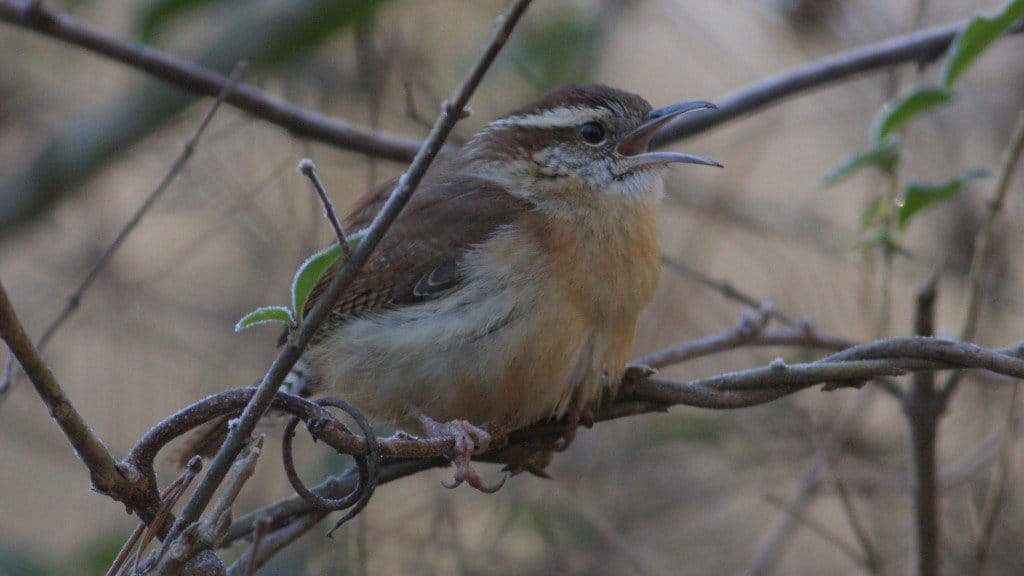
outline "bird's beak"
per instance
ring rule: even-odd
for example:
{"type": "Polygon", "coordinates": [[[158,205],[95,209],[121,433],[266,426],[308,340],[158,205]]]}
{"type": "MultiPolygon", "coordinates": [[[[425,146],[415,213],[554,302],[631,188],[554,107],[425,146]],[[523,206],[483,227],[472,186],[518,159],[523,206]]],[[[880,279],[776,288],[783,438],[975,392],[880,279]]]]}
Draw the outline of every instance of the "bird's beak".
{"type": "Polygon", "coordinates": [[[648,148],[651,140],[659,129],[677,117],[689,112],[707,109],[716,110],[717,106],[709,102],[701,101],[687,101],[652,110],[646,114],[644,122],[624,138],[615,149],[620,154],[628,157],[634,162],[634,167],[651,164],[686,163],[723,167],[719,163],[707,158],[698,155],[676,152],[649,152],[648,148]]]}

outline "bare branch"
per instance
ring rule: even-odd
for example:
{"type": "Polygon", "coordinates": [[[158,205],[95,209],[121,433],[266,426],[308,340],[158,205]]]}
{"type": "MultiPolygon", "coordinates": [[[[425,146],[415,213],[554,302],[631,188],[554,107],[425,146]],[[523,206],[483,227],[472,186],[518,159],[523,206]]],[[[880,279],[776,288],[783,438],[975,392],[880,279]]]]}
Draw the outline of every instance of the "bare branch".
{"type": "MultiPolygon", "coordinates": [[[[337,216],[333,203],[330,199],[323,184],[316,171],[315,164],[312,159],[306,158],[301,160],[298,167],[301,173],[309,179],[323,206],[325,218],[328,220],[334,232],[340,248],[347,260],[351,255],[351,248],[349,245],[341,223],[337,216]]],[[[301,311],[296,311],[297,315],[301,311]]]]}
{"type": "Polygon", "coordinates": [[[0,285],[0,336],[7,344],[36,390],[74,450],[75,454],[88,468],[93,488],[100,493],[116,496],[127,491],[129,482],[124,476],[105,445],[91,429],[79,413],[39,354],[20,322],[1,282],[0,285]]]}
{"type": "Polygon", "coordinates": [[[261,434],[246,445],[232,466],[222,488],[202,521],[190,526],[168,545],[168,551],[154,568],[155,574],[179,574],[187,562],[200,552],[216,548],[223,539],[232,521],[231,509],[238,497],[243,486],[253,474],[264,443],[265,435],[261,434]]]}
{"type": "MultiPolygon", "coordinates": [[[[673,271],[694,281],[704,285],[719,293],[723,297],[745,305],[753,309],[758,309],[766,303],[755,298],[737,288],[730,282],[713,278],[701,271],[683,262],[662,255],[662,264],[673,271]]],[[[796,322],[772,306],[771,316],[785,326],[794,326],[796,322]]]]}
{"type": "MultiPolygon", "coordinates": [[[[68,14],[51,11],[37,1],[0,0],[0,19],[12,25],[29,29],[80,47],[142,71],[162,80],[193,92],[215,97],[228,82],[224,76],[210,70],[176,58],[146,45],[108,35],[79,21],[68,14]]],[[[409,162],[421,145],[414,140],[354,127],[342,121],[278,100],[247,84],[240,84],[227,99],[228,103],[255,116],[282,127],[298,137],[305,137],[371,156],[409,162]]]]}
{"type": "Polygon", "coordinates": [[[842,350],[857,345],[855,341],[817,331],[813,325],[807,322],[802,322],[792,327],[781,329],[765,329],[768,320],[775,315],[774,309],[768,302],[760,306],[758,310],[746,312],[733,328],[710,336],[677,344],[645,355],[633,361],[633,363],[660,368],[743,347],[758,346],[792,346],[830,350],[842,350]]]}
{"type": "MultiPolygon", "coordinates": [[[[734,119],[753,113],[787,98],[871,71],[909,62],[927,63],[940,56],[965,24],[956,23],[926,29],[850,50],[759,81],[715,100],[718,109],[712,114],[694,113],[671,123],[660,130],[652,142],[652,146],[661,146],[700,134],[734,119]]],[[[1020,33],[1021,26],[1012,28],[1012,33],[1020,33]]]]}

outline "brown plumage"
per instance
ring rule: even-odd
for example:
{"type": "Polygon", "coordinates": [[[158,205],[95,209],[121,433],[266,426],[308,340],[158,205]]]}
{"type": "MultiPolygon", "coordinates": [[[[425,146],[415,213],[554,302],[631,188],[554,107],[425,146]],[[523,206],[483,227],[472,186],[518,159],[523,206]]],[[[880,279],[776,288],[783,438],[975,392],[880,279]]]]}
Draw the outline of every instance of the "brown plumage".
{"type": "MultiPolygon", "coordinates": [[[[342,294],[297,367],[293,379],[343,397],[370,416],[401,428],[456,436],[456,479],[487,490],[468,462],[473,451],[487,448],[489,437],[478,425],[515,428],[569,412],[573,419],[620,382],[631,350],[637,317],[654,292],[660,269],[655,212],[667,163],[716,164],[702,157],[672,152],[647,152],[647,146],[656,129],[686,111],[714,107],[705,102],[689,102],[655,110],[639,96],[609,87],[591,84],[562,87],[492,123],[461,148],[438,159],[353,284],[342,294]]],[[[386,183],[362,199],[344,221],[350,233],[366,227],[384,204],[395,182],[386,183]]],[[[342,262],[337,263],[314,290],[309,305],[317,301],[342,262]]]]}

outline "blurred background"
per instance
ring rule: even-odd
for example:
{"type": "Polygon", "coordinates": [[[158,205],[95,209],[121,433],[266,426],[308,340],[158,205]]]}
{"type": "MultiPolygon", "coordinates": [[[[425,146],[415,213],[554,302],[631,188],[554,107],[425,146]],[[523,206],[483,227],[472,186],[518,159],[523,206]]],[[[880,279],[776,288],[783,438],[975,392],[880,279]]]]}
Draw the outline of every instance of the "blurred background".
{"type": "MultiPolygon", "coordinates": [[[[726,412],[686,409],[610,422],[586,431],[549,468],[553,481],[520,475],[495,496],[439,486],[451,471],[435,470],[383,486],[362,516],[328,540],[326,522],[276,558],[264,574],[733,574],[747,570],[798,489],[802,472],[853,392],[809,390],[763,407],[726,412]]],[[[312,157],[342,212],[368,187],[400,172],[403,166],[295,138],[277,127],[224,106],[187,166],[87,293],[80,309],[54,338],[45,355],[81,412],[119,457],[159,419],[208,393],[251,383],[261,375],[274,355],[276,327],[233,333],[234,321],[257,305],[286,303],[291,274],[302,259],[332,238],[315,195],[294,167],[302,157],[312,157]]],[[[937,79],[936,66],[871,75],[812,93],[672,147],[717,158],[726,170],[673,169],[660,219],[664,253],[830,332],[858,339],[910,332],[914,293],[942,263],[937,332],[954,337],[959,330],[973,238],[984,218],[994,179],[971,183],[952,200],[923,214],[908,227],[894,265],[891,316],[879,323],[878,251],[856,248],[866,232],[860,216],[885,183],[868,170],[823,191],[818,181],[845,156],[866,147],[874,110],[903,86],[937,79]]],[[[165,174],[210,104],[125,67],[4,23],[0,35],[0,276],[30,334],[39,335],[140,203],[165,174]]],[[[475,114],[456,128],[457,140],[550,87],[573,81],[600,81],[640,93],[656,106],[688,98],[713,99],[769,75],[856,46],[931,25],[958,21],[1000,2],[945,0],[537,0],[471,103],[475,114]]],[[[226,73],[243,56],[251,61],[244,79],[281,98],[360,125],[418,138],[479,51],[504,0],[316,2],[304,0],[48,0],[46,4],[122,38],[133,38],[226,73]]],[[[102,574],[135,523],[120,506],[88,490],[88,477],[29,385],[22,383],[0,403],[0,575],[102,574]]],[[[894,400],[873,396],[778,552],[775,574],[867,573],[843,546],[860,551],[847,503],[884,561],[877,574],[905,573],[911,543],[906,422],[894,400]]],[[[1018,450],[1010,385],[1002,379],[970,376],[940,429],[945,564],[950,573],[973,572],[970,521],[998,474],[1008,477],[985,573],[1024,573],[1022,490],[1011,459],[1018,450]]],[[[960,80],[956,102],[914,123],[906,133],[907,158],[899,177],[937,182],[971,167],[995,170],[1024,97],[1024,37],[1003,40],[960,80]]],[[[641,319],[636,355],[727,329],[740,317],[743,307],[666,268],[655,300],[641,319]]],[[[983,345],[1003,346],[1024,340],[1021,244],[1024,239],[1024,178],[1015,179],[998,232],[978,338],[983,345]]],[[[807,360],[807,351],[761,349],[732,352],[673,367],[665,376],[686,379],[763,364],[777,356],[807,360]]],[[[239,501],[250,508],[289,494],[273,432],[270,447],[239,501]]],[[[307,482],[345,465],[308,441],[300,443],[307,482]]],[[[173,479],[175,469],[165,462],[160,481],[173,479]]]]}

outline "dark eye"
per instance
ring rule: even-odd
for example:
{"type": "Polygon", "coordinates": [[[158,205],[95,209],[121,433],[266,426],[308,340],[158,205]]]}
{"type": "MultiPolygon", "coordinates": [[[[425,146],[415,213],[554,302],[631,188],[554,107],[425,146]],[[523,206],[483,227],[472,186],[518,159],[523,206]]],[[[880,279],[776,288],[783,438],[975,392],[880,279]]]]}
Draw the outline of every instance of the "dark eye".
{"type": "Polygon", "coordinates": [[[600,123],[591,121],[583,124],[579,127],[579,132],[582,139],[590,144],[599,144],[604,141],[606,134],[605,128],[600,123]]]}

